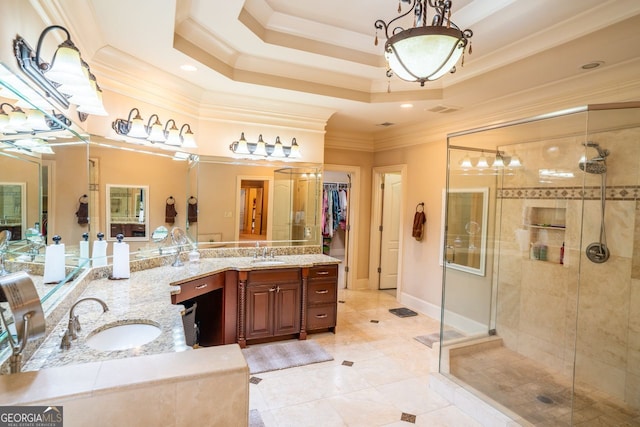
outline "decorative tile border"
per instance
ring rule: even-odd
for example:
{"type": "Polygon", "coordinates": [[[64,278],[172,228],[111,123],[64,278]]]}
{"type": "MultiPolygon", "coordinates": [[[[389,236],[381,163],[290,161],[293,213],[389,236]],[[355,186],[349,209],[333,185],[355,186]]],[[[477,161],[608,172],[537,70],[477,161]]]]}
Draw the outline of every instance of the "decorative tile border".
{"type": "MultiPolygon", "coordinates": [[[[531,187],[509,188],[502,188],[497,190],[497,199],[554,199],[577,200],[599,200],[601,196],[601,189],[599,186],[585,187],[531,187]]],[[[606,188],[606,200],[627,200],[631,201],[640,199],[640,186],[611,186],[606,188]]]]}

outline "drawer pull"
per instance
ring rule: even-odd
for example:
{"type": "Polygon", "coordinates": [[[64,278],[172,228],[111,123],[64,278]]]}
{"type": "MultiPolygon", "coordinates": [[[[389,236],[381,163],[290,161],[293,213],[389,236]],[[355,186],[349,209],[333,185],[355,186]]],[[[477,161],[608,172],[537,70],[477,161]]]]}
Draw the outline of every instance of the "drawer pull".
{"type": "Polygon", "coordinates": [[[195,286],[195,289],[198,290],[206,288],[209,285],[206,283],[203,284],[195,286]]]}
{"type": "Polygon", "coordinates": [[[319,271],[315,274],[320,275],[328,275],[329,273],[329,271],[319,271]]]}
{"type": "Polygon", "coordinates": [[[326,290],[316,290],[315,293],[318,294],[326,294],[330,291],[328,290],[324,289],[326,290]]]}
{"type": "Polygon", "coordinates": [[[326,314],[319,314],[314,316],[317,317],[315,318],[322,319],[327,318],[329,316],[326,314]]]}
{"type": "Polygon", "coordinates": [[[277,292],[275,291],[279,292],[279,286],[275,286],[271,288],[270,287],[269,292],[277,292]]]}

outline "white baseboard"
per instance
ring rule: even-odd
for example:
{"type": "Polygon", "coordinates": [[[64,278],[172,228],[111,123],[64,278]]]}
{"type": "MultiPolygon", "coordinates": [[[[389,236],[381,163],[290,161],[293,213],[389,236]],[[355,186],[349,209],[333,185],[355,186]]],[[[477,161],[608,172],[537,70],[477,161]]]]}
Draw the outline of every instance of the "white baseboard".
{"type": "MultiPolygon", "coordinates": [[[[449,310],[445,310],[445,320],[448,326],[452,327],[464,333],[465,335],[472,336],[487,334],[488,330],[488,326],[449,310]]],[[[441,307],[402,292],[399,299],[402,304],[413,310],[437,320],[441,321],[441,307]]]]}

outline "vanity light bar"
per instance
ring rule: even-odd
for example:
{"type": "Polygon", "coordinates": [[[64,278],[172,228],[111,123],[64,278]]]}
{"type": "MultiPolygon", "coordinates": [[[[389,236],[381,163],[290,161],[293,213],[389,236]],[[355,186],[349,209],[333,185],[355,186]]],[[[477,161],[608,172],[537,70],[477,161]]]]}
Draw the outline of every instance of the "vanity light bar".
{"type": "Polygon", "coordinates": [[[229,149],[235,154],[241,157],[245,157],[253,159],[267,158],[276,159],[298,159],[301,157],[298,143],[294,137],[290,146],[284,146],[281,142],[279,136],[277,136],[275,142],[272,144],[265,143],[261,133],[257,142],[250,142],[245,139],[244,131],[242,132],[239,140],[235,141],[230,144],[229,149]]]}

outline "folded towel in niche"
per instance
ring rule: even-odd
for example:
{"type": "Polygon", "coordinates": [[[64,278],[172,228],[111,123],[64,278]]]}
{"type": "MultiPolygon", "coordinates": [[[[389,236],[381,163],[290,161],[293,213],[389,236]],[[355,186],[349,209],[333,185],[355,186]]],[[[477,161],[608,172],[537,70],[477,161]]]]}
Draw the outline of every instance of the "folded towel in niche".
{"type": "Polygon", "coordinates": [[[426,221],[426,216],[423,210],[415,213],[413,225],[412,236],[417,240],[422,240],[423,236],[424,225],[426,221]]]}

